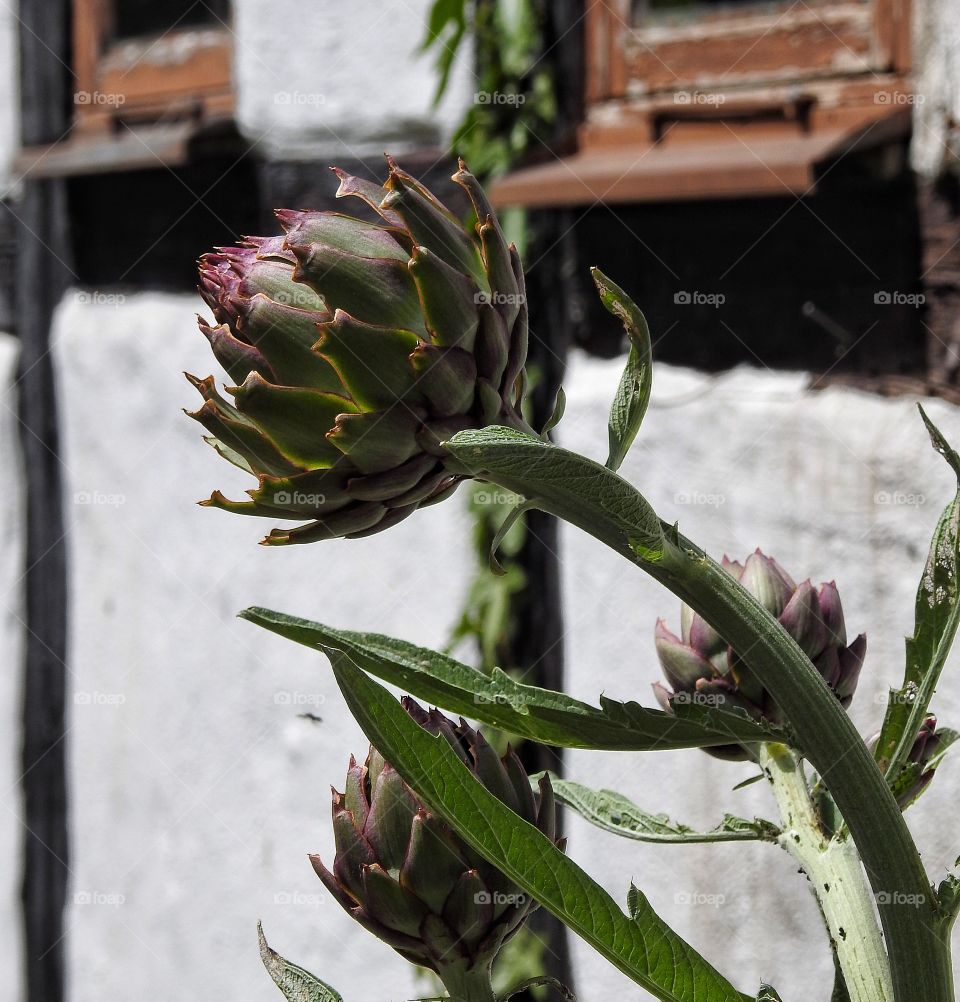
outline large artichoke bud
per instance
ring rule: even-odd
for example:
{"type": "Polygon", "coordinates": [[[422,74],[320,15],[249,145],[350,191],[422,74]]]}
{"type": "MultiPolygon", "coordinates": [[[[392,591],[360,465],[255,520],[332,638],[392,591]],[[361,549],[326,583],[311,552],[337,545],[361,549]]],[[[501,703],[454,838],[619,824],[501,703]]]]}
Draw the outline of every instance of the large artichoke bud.
{"type": "MultiPolygon", "coordinates": [[[[473,973],[485,977],[498,950],[519,928],[536,903],[462,841],[447,824],[433,814],[372,746],[363,767],[351,758],[343,794],[333,790],[333,819],[336,853],[331,873],[316,855],[310,859],[322,882],[349,914],[411,962],[434,970],[449,988],[473,973]]],[[[501,759],[479,733],[461,720],[456,724],[435,709],[428,712],[406,697],[403,706],[420,725],[435,734],[442,734],[461,759],[491,793],[553,840],[555,836],[555,803],[548,777],[542,777],[536,797],[526,773],[512,748],[501,759]]]]}
{"type": "Polygon", "coordinates": [[[339,172],[339,195],[359,198],[380,216],[376,223],[333,212],[277,211],[285,236],[246,239],[240,246],[205,255],[200,261],[200,289],[218,324],[199,323],[216,357],[236,385],[227,387],[232,403],[217,392],[213,379],[189,377],[206,401],[193,415],[210,433],[208,440],[223,456],[260,479],[249,501],[235,502],[216,492],[203,504],[235,512],[305,522],[301,527],[271,531],[264,543],[279,544],[372,534],[445,497],[456,487],[463,473],[448,465],[442,443],[458,431],[493,424],[517,425],[528,337],[523,272],[516,248],[508,244],[480,185],[462,164],[453,178],[469,195],[478,223],[466,227],[424,187],[388,158],[389,174],[383,187],[339,172]]]}
{"type": "MultiPolygon", "coordinates": [[[[777,562],[757,550],[743,564],[723,557],[723,565],[780,623],[801,647],[846,709],[855,691],[866,648],[866,637],[862,633],[847,647],[843,613],[835,582],[825,583],[816,588],[807,580],[798,586],[777,562]]],[[[672,711],[676,704],[693,703],[740,708],[755,717],[780,722],[780,711],[737,654],[704,619],[684,604],[681,613],[681,638],[673,634],[660,619],[656,624],[655,643],[661,666],[672,691],[660,683],[654,683],[654,693],[665,710],[672,711]]],[[[740,745],[724,745],[705,749],[716,757],[741,760],[750,757],[740,745]]]]}

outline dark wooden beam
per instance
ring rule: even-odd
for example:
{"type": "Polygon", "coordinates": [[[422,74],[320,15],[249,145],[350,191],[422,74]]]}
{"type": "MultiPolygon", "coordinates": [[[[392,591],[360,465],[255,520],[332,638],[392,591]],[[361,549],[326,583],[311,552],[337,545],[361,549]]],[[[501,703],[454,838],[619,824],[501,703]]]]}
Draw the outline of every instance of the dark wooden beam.
{"type": "MultiPolygon", "coordinates": [[[[22,198],[9,207],[17,220],[15,314],[21,348],[18,399],[26,488],[27,536],[24,586],[26,629],[23,700],[22,771],[24,847],[22,892],[27,1002],[62,1002],[64,995],[64,916],[69,870],[65,739],[67,604],[67,582],[57,408],[49,336],[54,308],[72,279],[68,241],[68,204],[63,180],[26,181],[22,198]]],[[[68,0],[20,0],[19,35],[22,145],[48,144],[61,136],[69,124],[72,95],[69,42],[70,12],[68,0]]]]}

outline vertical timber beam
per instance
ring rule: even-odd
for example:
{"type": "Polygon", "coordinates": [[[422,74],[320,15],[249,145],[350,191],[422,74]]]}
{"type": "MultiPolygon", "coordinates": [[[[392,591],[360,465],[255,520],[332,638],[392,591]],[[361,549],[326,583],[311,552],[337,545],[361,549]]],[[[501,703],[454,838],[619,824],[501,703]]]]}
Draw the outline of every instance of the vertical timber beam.
{"type": "MultiPolygon", "coordinates": [[[[23,694],[22,779],[24,834],[22,899],[24,930],[26,1002],[62,1002],[65,996],[64,912],[68,877],[66,754],[65,746],[67,587],[56,396],[49,342],[53,311],[71,279],[66,181],[25,180],[22,197],[11,207],[17,219],[16,321],[22,347],[18,389],[21,437],[26,483],[27,539],[24,583],[26,628],[23,694]]],[[[52,143],[61,137],[69,125],[72,88],[70,66],[70,6],[68,0],[19,0],[19,34],[22,141],[24,146],[52,143]]]]}
{"type": "MultiPolygon", "coordinates": [[[[530,344],[528,365],[536,380],[531,395],[531,420],[534,427],[542,427],[552,413],[564,374],[575,325],[582,312],[576,300],[578,286],[572,275],[578,265],[572,238],[573,214],[568,210],[547,210],[529,214],[530,245],[527,251],[527,292],[530,315],[530,344]]],[[[564,627],[562,611],[560,536],[557,519],[541,511],[526,513],[526,540],[518,560],[530,585],[517,597],[514,664],[531,667],[524,680],[532,684],[556,690],[564,689],[564,627]]],[[[557,150],[570,149],[582,118],[586,84],[584,66],[586,0],[554,0],[543,5],[545,57],[552,66],[558,114],[551,143],[557,150]]],[[[544,972],[575,989],[567,929],[557,918],[541,910],[532,915],[531,926],[545,943],[544,972]]],[[[521,746],[529,769],[537,771],[547,769],[562,775],[563,761],[561,749],[525,743],[521,746]]]]}

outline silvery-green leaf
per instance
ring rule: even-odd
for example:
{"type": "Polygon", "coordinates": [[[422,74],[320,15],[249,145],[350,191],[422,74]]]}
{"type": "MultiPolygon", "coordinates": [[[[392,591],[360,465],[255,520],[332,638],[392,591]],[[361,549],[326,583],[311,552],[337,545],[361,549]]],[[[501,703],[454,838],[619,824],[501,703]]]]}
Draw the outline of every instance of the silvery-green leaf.
{"type": "Polygon", "coordinates": [[[623,323],[630,345],[627,362],[612,404],[608,422],[609,454],[605,465],[613,472],[619,469],[639,430],[649,402],[652,383],[652,348],[649,330],[645,318],[627,294],[598,269],[594,267],[591,272],[604,306],[623,323]]]}
{"type": "Polygon", "coordinates": [[[595,790],[583,785],[551,776],[551,783],[556,799],[599,828],[630,839],[658,843],[697,843],[743,841],[775,841],[780,832],[779,828],[771,822],[760,819],[749,820],[726,814],[718,826],[708,831],[698,831],[669,819],[666,815],[655,815],[643,810],[623,795],[611,790],[595,790]]]}
{"type": "Polygon", "coordinates": [[[260,923],[258,923],[258,935],[261,959],[267,971],[288,1002],[343,1002],[340,994],[305,970],[291,963],[282,957],[268,945],[260,923]]]}

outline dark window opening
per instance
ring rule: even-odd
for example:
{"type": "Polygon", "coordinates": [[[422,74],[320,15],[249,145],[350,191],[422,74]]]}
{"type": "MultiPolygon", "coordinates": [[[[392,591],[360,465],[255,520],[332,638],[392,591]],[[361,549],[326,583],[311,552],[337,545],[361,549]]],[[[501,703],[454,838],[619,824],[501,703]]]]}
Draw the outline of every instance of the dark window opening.
{"type": "Polygon", "coordinates": [[[218,27],[227,22],[229,15],[229,0],[122,0],[114,5],[113,35],[117,39],[125,39],[162,34],[174,29],[218,27]]]}

